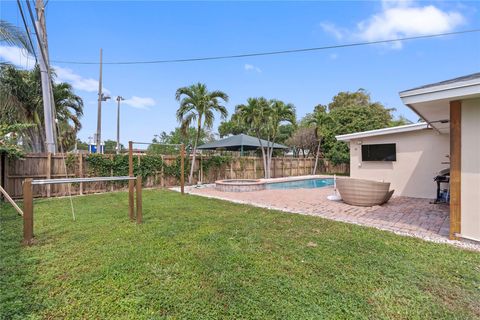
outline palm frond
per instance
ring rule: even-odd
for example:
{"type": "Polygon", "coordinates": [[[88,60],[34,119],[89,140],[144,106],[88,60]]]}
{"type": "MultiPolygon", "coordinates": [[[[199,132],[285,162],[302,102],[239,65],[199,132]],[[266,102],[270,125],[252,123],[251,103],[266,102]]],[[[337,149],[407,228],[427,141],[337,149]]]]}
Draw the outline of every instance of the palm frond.
{"type": "Polygon", "coordinates": [[[24,32],[12,24],[4,20],[0,20],[0,42],[5,42],[10,45],[19,47],[26,50],[27,52],[32,54],[35,50],[31,46],[27,36],[24,32]]]}

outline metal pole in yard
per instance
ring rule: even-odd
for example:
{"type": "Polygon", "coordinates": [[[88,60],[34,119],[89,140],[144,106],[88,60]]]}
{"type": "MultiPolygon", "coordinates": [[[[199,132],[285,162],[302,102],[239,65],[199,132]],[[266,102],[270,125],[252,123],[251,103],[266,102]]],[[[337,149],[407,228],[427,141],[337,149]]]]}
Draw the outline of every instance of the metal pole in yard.
{"type": "Polygon", "coordinates": [[[122,100],[126,100],[121,96],[117,96],[116,101],[117,99],[118,104],[117,105],[117,134],[116,149],[116,153],[119,154],[120,152],[120,103],[122,100]]]}
{"type": "MultiPolygon", "coordinates": [[[[134,220],[134,182],[133,180],[129,180],[129,216],[132,221],[134,220]]],[[[132,177],[134,172],[133,167],[133,142],[129,140],[129,176],[132,177]]]]}
{"type": "Polygon", "coordinates": [[[31,245],[33,241],[33,205],[32,182],[32,178],[28,178],[24,180],[23,189],[24,208],[23,213],[23,245],[31,245]]]}
{"type": "Polygon", "coordinates": [[[136,222],[137,224],[141,224],[142,222],[142,178],[139,174],[136,179],[136,222]]]}
{"type": "Polygon", "coordinates": [[[184,183],[185,179],[184,174],[184,164],[185,152],[185,148],[184,144],[181,144],[181,157],[180,176],[181,192],[182,196],[184,193],[184,183]]]}

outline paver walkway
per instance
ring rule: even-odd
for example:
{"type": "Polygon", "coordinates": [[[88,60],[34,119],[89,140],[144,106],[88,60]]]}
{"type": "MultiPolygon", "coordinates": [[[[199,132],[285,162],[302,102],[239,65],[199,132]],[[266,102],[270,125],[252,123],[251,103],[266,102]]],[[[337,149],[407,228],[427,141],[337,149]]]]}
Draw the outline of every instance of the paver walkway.
{"type": "Polygon", "coordinates": [[[224,192],[215,190],[213,184],[201,188],[187,187],[186,192],[197,195],[220,199],[289,212],[318,216],[334,220],[368,226],[390,231],[400,234],[413,236],[436,242],[448,243],[480,251],[480,245],[468,243],[461,241],[453,241],[448,239],[449,227],[449,206],[444,204],[430,204],[428,199],[424,199],[404,197],[394,197],[386,204],[382,206],[366,207],[353,206],[340,202],[327,200],[327,196],[333,194],[333,188],[329,187],[313,189],[266,190],[251,192],[224,192]]]}

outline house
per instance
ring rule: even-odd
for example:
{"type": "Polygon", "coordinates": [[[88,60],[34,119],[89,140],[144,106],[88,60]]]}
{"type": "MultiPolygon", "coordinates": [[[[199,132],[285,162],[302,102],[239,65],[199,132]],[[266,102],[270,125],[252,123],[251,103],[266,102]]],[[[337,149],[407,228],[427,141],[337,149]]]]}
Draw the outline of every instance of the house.
{"type": "Polygon", "coordinates": [[[421,117],[426,122],[402,126],[337,136],[338,140],[348,142],[350,146],[351,177],[357,178],[388,181],[396,191],[396,195],[426,198],[436,198],[436,186],[432,179],[444,169],[450,169],[449,193],[450,197],[450,239],[463,238],[480,242],[480,72],[470,75],[427,85],[400,92],[400,97],[404,103],[421,117]]]}

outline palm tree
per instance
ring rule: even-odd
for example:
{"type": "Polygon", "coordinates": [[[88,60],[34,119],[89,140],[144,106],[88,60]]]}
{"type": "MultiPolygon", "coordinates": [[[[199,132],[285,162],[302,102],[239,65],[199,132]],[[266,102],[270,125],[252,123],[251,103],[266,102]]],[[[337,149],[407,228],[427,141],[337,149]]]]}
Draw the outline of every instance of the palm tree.
{"type": "Polygon", "coordinates": [[[308,124],[314,126],[315,130],[315,135],[317,142],[317,149],[315,155],[315,163],[312,174],[316,174],[320,152],[322,140],[325,132],[325,127],[332,122],[332,120],[326,111],[326,107],[321,105],[315,106],[315,110],[311,119],[309,119],[308,124]]]}
{"type": "Polygon", "coordinates": [[[250,127],[257,137],[259,141],[261,148],[263,163],[264,172],[264,176],[266,179],[268,175],[267,168],[268,168],[267,161],[267,152],[263,146],[261,140],[267,114],[268,114],[268,109],[269,107],[268,100],[262,97],[257,98],[247,98],[247,104],[236,105],[235,117],[240,124],[245,126],[250,127]]]}
{"type": "Polygon", "coordinates": [[[279,132],[279,127],[281,123],[286,122],[295,123],[295,107],[291,104],[287,104],[279,100],[268,100],[262,97],[258,98],[251,98],[247,99],[247,104],[243,105],[238,105],[236,108],[236,113],[239,121],[245,125],[250,126],[255,133],[259,141],[261,148],[264,167],[264,174],[265,178],[270,178],[271,162],[274,148],[274,144],[279,132]],[[267,141],[267,145],[263,147],[261,139],[263,136],[267,141]]]}
{"type": "Polygon", "coordinates": [[[19,47],[25,49],[29,53],[33,53],[33,49],[29,43],[27,35],[18,28],[12,24],[4,20],[0,20],[0,42],[5,42],[10,45],[19,47]]]}
{"type": "MultiPolygon", "coordinates": [[[[33,125],[24,131],[24,141],[31,151],[36,152],[44,152],[45,148],[44,126],[42,97],[41,88],[40,74],[38,66],[31,70],[21,70],[9,65],[0,66],[0,123],[28,123],[33,125]]],[[[83,101],[79,96],[75,95],[71,86],[65,83],[53,84],[53,88],[56,116],[58,123],[58,135],[62,146],[67,150],[75,143],[75,138],[76,134],[81,127],[80,120],[83,113],[83,101]]]]}
{"type": "Polygon", "coordinates": [[[226,118],[228,114],[226,107],[222,105],[222,101],[227,103],[229,98],[227,94],[221,91],[208,91],[206,84],[198,83],[187,87],[179,88],[176,92],[176,100],[180,102],[180,106],[176,113],[177,119],[181,124],[182,131],[186,132],[192,123],[196,122],[196,128],[197,130],[193,148],[193,156],[189,178],[189,183],[192,183],[193,176],[193,172],[195,164],[196,151],[199,138],[202,131],[202,125],[208,129],[212,128],[215,117],[215,112],[219,112],[223,120],[226,118]]]}
{"type": "Polygon", "coordinates": [[[67,83],[59,83],[53,85],[53,92],[57,123],[57,134],[58,144],[61,150],[65,152],[69,150],[75,145],[77,132],[81,129],[82,126],[80,120],[83,115],[83,100],[78,96],[73,93],[73,89],[71,85],[67,83]]]}
{"type": "Polygon", "coordinates": [[[32,70],[20,70],[10,65],[2,65],[0,71],[0,123],[29,123],[34,125],[24,131],[28,137],[25,142],[33,152],[43,152],[45,138],[42,123],[43,108],[42,104],[39,69],[37,67],[32,70]]]}
{"type": "Polygon", "coordinates": [[[267,178],[270,178],[271,165],[272,161],[272,157],[274,149],[274,144],[278,135],[279,131],[280,124],[287,122],[292,124],[296,124],[296,120],[295,109],[294,105],[290,103],[285,103],[282,101],[273,99],[269,101],[268,120],[268,130],[267,139],[268,143],[267,148],[267,178]]]}

